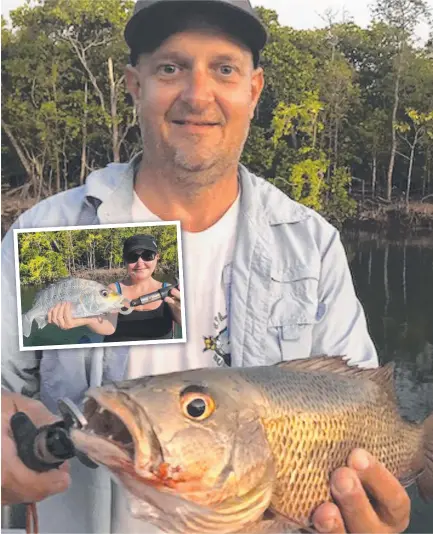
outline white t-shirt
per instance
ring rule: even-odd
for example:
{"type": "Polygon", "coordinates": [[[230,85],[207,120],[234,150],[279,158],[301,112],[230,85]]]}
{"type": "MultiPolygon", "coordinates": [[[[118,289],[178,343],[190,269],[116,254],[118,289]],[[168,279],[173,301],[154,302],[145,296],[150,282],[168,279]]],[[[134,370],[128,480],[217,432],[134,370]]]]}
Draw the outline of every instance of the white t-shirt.
{"type": "MultiPolygon", "coordinates": [[[[230,365],[230,348],[227,325],[227,308],[229,285],[223,282],[223,268],[231,264],[235,245],[237,221],[240,204],[240,195],[221,219],[205,231],[194,233],[182,231],[182,241],[185,306],[187,342],[181,343],[135,346],[130,347],[130,355],[127,373],[127,378],[166,373],[202,367],[210,367],[230,365]]],[[[113,533],[160,532],[156,527],[134,519],[128,512],[125,492],[114,483],[113,520],[113,533]]],[[[132,215],[132,222],[151,222],[161,220],[145,206],[134,192],[132,215]]]]}

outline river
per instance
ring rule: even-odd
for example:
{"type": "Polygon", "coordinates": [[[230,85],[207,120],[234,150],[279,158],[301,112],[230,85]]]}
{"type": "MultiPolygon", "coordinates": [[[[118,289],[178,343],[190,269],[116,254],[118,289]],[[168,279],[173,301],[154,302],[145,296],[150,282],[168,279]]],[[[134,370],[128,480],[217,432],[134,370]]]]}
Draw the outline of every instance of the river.
{"type": "MultiPolygon", "coordinates": [[[[348,256],[357,294],[364,307],[371,335],[377,347],[381,364],[394,361],[397,392],[403,416],[415,421],[421,420],[433,411],[433,236],[418,236],[392,241],[369,233],[344,233],[342,237],[348,256]]],[[[433,503],[426,504],[421,500],[415,487],[413,486],[408,490],[412,500],[412,513],[411,522],[407,532],[414,533],[433,533],[433,503]]]]}

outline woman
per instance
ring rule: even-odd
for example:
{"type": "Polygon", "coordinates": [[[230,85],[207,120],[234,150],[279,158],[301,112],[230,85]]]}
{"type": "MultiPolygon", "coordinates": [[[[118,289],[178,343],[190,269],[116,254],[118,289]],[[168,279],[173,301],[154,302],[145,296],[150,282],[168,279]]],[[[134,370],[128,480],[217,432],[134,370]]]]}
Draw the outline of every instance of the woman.
{"type": "MultiPolygon", "coordinates": [[[[143,340],[170,339],[174,337],[174,322],[181,325],[181,314],[180,291],[174,288],[165,299],[138,306],[128,315],[113,313],[104,316],[85,318],[72,318],[71,303],[60,303],[50,310],[48,314],[48,322],[54,324],[63,329],[68,329],[80,326],[86,326],[97,334],[104,336],[103,342],[139,341],[143,340]]],[[[108,286],[117,291],[130,300],[134,299],[162,288],[164,284],[153,278],[159,257],[156,243],[153,236],[146,234],[137,234],[125,240],[123,247],[123,257],[127,271],[126,277],[122,280],[108,286]]]]}

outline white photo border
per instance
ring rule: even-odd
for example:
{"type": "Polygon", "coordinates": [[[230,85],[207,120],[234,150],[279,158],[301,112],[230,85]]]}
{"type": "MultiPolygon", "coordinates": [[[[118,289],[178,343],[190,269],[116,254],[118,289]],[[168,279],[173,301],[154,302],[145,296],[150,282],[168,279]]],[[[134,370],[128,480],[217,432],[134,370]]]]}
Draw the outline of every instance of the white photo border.
{"type": "Polygon", "coordinates": [[[13,230],[15,271],[17,308],[17,315],[19,338],[19,350],[24,352],[26,351],[45,350],[100,347],[123,346],[140,346],[151,345],[184,343],[187,341],[186,330],[185,293],[184,286],[183,253],[180,221],[152,221],[148,222],[127,223],[75,226],[47,227],[23,229],[23,228],[13,230]],[[89,230],[97,230],[117,228],[127,228],[165,226],[171,226],[176,225],[180,291],[181,295],[181,305],[182,337],[178,339],[173,339],[151,340],[104,343],[105,342],[80,344],[54,345],[47,345],[23,346],[22,319],[21,294],[21,282],[19,272],[18,239],[19,234],[28,233],[89,230]]]}

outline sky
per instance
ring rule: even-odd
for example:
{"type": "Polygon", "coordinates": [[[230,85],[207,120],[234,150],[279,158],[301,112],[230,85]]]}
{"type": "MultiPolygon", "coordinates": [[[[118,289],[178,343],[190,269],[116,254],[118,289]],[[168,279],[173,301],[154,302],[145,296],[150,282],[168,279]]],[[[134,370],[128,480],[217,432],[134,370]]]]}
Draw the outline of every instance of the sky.
{"type": "MultiPolygon", "coordinates": [[[[280,24],[284,25],[291,26],[297,29],[310,29],[322,27],[326,25],[322,17],[329,7],[336,15],[336,21],[342,21],[345,13],[345,18],[349,17],[357,24],[362,27],[366,27],[370,21],[370,11],[369,7],[373,0],[262,0],[251,0],[254,7],[259,5],[274,10],[278,13],[280,24]]],[[[25,3],[25,0],[2,0],[1,14],[6,16],[9,11],[25,3]]],[[[424,44],[428,38],[428,27],[426,23],[422,23],[416,30],[416,36],[421,40],[419,44],[424,44]]],[[[427,0],[427,3],[433,8],[433,0],[427,0]]]]}

